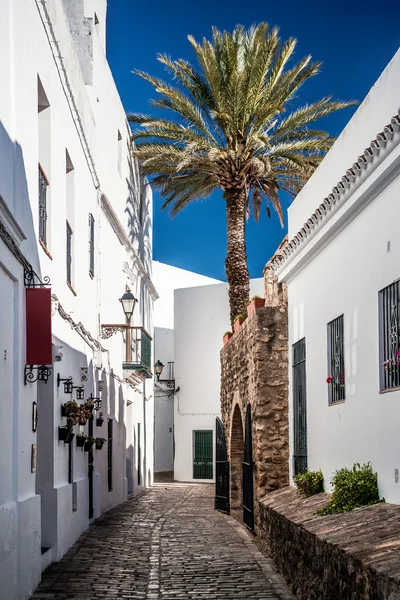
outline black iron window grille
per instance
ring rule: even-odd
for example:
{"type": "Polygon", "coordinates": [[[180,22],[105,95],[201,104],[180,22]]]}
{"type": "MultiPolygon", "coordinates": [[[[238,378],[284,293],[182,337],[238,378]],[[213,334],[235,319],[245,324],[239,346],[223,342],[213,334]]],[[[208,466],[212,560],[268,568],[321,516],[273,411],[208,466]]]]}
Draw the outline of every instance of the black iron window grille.
{"type": "Polygon", "coordinates": [[[344,317],[343,314],[327,324],[328,351],[328,379],[327,377],[329,400],[330,404],[345,400],[345,375],[344,352],[344,317]]]}
{"type": "Polygon", "coordinates": [[[38,169],[39,193],[39,238],[42,243],[47,246],[47,196],[48,181],[40,165],[38,169]]]}
{"type": "Polygon", "coordinates": [[[400,361],[399,338],[399,317],[400,287],[400,280],[397,281],[385,288],[379,292],[379,349],[380,371],[380,389],[383,390],[400,387],[400,361]]]}
{"type": "Polygon", "coordinates": [[[93,277],[94,275],[94,243],[95,245],[94,236],[94,219],[93,215],[89,213],[89,272],[93,277]]]}
{"type": "Polygon", "coordinates": [[[293,423],[294,445],[293,463],[294,475],[307,472],[308,463],[308,453],[307,448],[308,444],[307,423],[306,381],[306,348],[305,337],[293,345],[293,415],[294,419],[293,423]]]}
{"type": "Polygon", "coordinates": [[[72,229],[70,225],[67,220],[66,225],[66,262],[67,282],[72,286],[72,237],[73,233],[72,229]]]}

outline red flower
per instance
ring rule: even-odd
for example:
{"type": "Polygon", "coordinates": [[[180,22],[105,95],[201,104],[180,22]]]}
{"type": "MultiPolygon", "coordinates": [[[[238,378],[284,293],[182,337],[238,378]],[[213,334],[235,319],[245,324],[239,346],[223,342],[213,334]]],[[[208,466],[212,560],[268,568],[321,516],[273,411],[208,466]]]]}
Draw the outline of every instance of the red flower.
{"type": "Polygon", "coordinates": [[[331,383],[335,380],[334,379],[332,376],[328,376],[326,380],[326,383],[330,384],[331,383]]]}

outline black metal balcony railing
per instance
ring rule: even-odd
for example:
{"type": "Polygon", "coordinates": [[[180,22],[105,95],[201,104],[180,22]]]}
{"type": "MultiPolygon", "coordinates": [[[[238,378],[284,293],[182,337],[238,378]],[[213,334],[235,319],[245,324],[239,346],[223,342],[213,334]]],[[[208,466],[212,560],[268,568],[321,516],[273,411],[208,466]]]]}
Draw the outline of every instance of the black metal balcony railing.
{"type": "Polygon", "coordinates": [[[42,169],[39,164],[38,172],[39,190],[39,199],[38,197],[39,205],[39,238],[42,243],[47,247],[47,192],[48,182],[46,177],[42,169]]]}
{"type": "MultiPolygon", "coordinates": [[[[136,372],[144,378],[152,378],[151,347],[152,338],[143,328],[131,327],[130,330],[131,338],[130,342],[131,348],[131,352],[125,353],[125,359],[123,363],[123,369],[127,371],[131,370],[136,372]]],[[[129,342],[128,330],[125,335],[125,344],[129,342]]]]}

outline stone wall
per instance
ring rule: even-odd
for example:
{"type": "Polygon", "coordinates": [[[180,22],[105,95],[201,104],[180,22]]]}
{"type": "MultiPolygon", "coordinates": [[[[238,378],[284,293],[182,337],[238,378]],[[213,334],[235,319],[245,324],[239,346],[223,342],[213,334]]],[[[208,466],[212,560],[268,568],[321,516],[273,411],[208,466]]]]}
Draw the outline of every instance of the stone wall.
{"type": "Polygon", "coordinates": [[[254,472],[255,530],[258,523],[258,500],[268,492],[288,485],[289,442],[288,437],[288,355],[287,300],[285,287],[278,284],[267,266],[265,271],[266,295],[266,306],[257,310],[253,315],[246,320],[221,351],[221,413],[226,432],[229,458],[231,462],[231,508],[241,508],[242,501],[241,488],[242,484],[243,438],[247,405],[251,404],[252,414],[252,432],[254,472]]]}
{"type": "Polygon", "coordinates": [[[259,503],[260,517],[259,535],[265,541],[268,553],[273,559],[279,570],[296,591],[297,600],[400,600],[400,506],[382,503],[341,514],[322,517],[315,515],[317,509],[327,504],[329,498],[328,494],[320,494],[307,499],[300,498],[294,488],[288,487],[268,495],[259,503]]]}

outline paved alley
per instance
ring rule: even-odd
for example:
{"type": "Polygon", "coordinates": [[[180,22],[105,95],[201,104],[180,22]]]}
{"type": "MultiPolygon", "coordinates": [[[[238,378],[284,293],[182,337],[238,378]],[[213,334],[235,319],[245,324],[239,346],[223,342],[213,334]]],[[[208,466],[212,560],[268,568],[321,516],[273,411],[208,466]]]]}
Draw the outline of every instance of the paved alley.
{"type": "Polygon", "coordinates": [[[105,514],[86,531],[60,562],[49,568],[31,600],[141,599],[189,600],[204,599],[288,600],[293,597],[282,580],[273,570],[272,563],[261,554],[245,529],[231,518],[214,511],[213,506],[214,487],[210,485],[192,485],[160,483],[137,499],[130,500],[105,514]]]}

